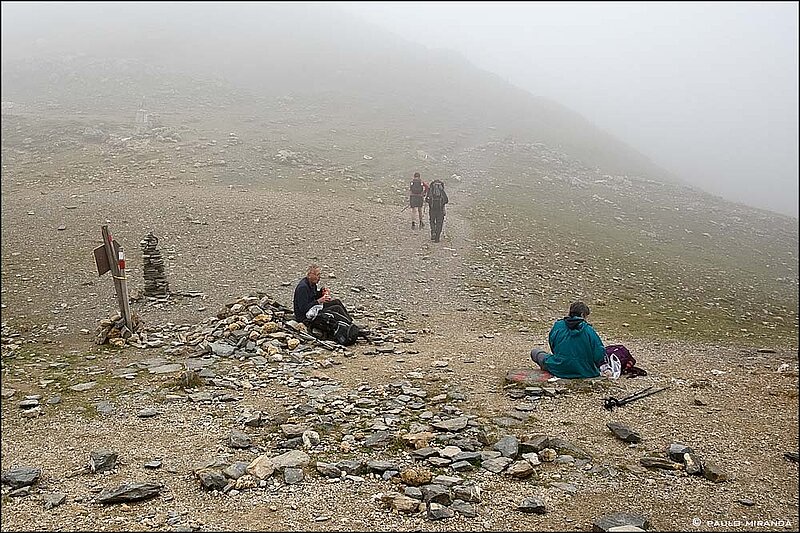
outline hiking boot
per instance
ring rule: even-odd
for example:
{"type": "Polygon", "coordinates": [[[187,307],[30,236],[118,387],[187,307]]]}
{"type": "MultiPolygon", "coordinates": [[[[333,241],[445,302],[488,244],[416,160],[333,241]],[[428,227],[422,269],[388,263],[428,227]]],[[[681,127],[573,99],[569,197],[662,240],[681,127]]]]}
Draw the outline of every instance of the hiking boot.
{"type": "Polygon", "coordinates": [[[414,229],[416,228],[416,226],[415,222],[412,221],[411,228],[414,229]]]}

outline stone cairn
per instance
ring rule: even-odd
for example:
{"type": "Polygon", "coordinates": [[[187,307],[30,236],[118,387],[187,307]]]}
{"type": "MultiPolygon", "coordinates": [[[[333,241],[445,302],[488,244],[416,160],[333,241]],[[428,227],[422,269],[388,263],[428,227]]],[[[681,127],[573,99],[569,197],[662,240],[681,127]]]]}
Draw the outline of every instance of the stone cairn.
{"type": "Polygon", "coordinates": [[[157,297],[169,295],[169,287],[164,270],[164,264],[161,252],[157,249],[158,239],[151,231],[139,242],[143,252],[143,267],[145,283],[144,288],[144,293],[146,296],[157,297]]]}

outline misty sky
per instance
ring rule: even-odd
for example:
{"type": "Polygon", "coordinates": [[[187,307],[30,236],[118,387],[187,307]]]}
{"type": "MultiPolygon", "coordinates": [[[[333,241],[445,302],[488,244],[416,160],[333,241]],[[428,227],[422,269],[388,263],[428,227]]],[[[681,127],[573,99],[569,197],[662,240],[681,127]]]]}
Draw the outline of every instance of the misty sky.
{"type": "Polygon", "coordinates": [[[536,95],[551,98],[572,109],[640,151],[683,180],[731,200],[798,216],[798,4],[794,2],[652,2],[491,2],[339,2],[341,7],[412,41],[434,48],[449,48],[460,52],[476,66],[493,72],[536,95]]]}

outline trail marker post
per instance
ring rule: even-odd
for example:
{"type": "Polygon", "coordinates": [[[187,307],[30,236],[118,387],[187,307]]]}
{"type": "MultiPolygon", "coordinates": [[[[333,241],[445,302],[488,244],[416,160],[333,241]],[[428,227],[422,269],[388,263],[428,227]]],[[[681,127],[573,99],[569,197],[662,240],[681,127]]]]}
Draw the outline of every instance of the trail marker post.
{"type": "Polygon", "coordinates": [[[111,271],[114,284],[117,301],[121,315],[125,322],[126,326],[132,335],[134,331],[130,309],[127,285],[127,278],[125,272],[125,263],[124,252],[119,244],[112,238],[107,225],[102,225],[102,231],[103,245],[93,250],[99,277],[107,272],[111,271]]]}

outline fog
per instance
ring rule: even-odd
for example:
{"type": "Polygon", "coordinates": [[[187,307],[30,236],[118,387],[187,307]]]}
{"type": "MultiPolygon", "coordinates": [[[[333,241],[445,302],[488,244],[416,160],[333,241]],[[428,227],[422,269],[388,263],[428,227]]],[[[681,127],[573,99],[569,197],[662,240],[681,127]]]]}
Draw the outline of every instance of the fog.
{"type": "Polygon", "coordinates": [[[403,37],[432,48],[448,48],[459,52],[476,66],[495,73],[536,95],[550,98],[576,111],[641,152],[682,180],[724,198],[798,217],[798,3],[710,3],[678,2],[656,3],[501,2],[343,3],[341,7],[403,37]]]}
{"type": "MultiPolygon", "coordinates": [[[[444,68],[459,69],[462,58],[532,94],[562,104],[635,149],[675,177],[726,199],[798,217],[798,3],[501,3],[376,3],[354,2],[279,5],[264,3],[2,3],[2,60],[16,57],[34,63],[33,55],[43,58],[79,52],[125,58],[133,55],[178,70],[185,69],[220,76],[277,94],[301,87],[317,90],[324,84],[349,93],[372,84],[373,95],[387,95],[401,83],[413,88],[415,68],[423,68],[430,88],[436,76],[447,77],[444,68]]],[[[445,108],[446,100],[465,96],[449,92],[432,94],[429,104],[445,108]]],[[[595,143],[583,149],[605,152],[607,146],[595,143]]],[[[509,98],[496,107],[517,105],[509,98]]],[[[17,93],[25,86],[15,77],[17,93]]],[[[472,89],[487,94],[483,85],[472,89]]]]}

